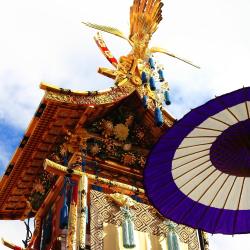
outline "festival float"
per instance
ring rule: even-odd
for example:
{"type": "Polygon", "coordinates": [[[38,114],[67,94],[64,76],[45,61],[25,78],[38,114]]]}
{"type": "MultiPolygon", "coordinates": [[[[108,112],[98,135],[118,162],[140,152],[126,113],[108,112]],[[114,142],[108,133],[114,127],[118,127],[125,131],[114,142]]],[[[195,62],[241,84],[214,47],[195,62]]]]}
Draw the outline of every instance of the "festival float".
{"type": "MultiPolygon", "coordinates": [[[[130,35],[126,36],[116,28],[84,22],[86,26],[115,35],[129,42],[132,49],[128,55],[116,59],[107,47],[99,31],[94,39],[99,48],[110,63],[112,68],[99,68],[98,72],[112,79],[114,87],[101,91],[76,91],[61,88],[42,82],[40,88],[46,92],[30,124],[3,175],[0,184],[0,220],[24,220],[27,230],[27,236],[24,240],[24,246],[17,246],[11,243],[11,239],[2,239],[3,244],[11,249],[25,250],[102,249],[169,249],[173,250],[186,249],[191,250],[208,249],[208,241],[205,232],[169,220],[164,211],[160,213],[151,205],[160,203],[157,191],[162,192],[163,186],[156,186],[158,176],[151,168],[157,170],[158,166],[153,166],[150,159],[148,163],[150,166],[143,177],[143,172],[148,155],[161,136],[171,129],[176,120],[166,110],[166,106],[171,104],[168,83],[165,77],[163,66],[156,61],[155,53],[163,53],[197,67],[189,61],[176,56],[165,49],[157,47],[149,47],[149,42],[162,18],[162,2],[158,0],[135,0],[130,9],[130,35]],[[35,224],[34,232],[30,231],[29,220],[34,220],[35,224]],[[145,194],[144,181],[147,189],[145,194]]],[[[162,195],[162,201],[168,200],[168,196],[162,195]]],[[[173,200],[169,193],[169,201],[173,200]]],[[[154,149],[153,155],[157,154],[154,149]]]]}

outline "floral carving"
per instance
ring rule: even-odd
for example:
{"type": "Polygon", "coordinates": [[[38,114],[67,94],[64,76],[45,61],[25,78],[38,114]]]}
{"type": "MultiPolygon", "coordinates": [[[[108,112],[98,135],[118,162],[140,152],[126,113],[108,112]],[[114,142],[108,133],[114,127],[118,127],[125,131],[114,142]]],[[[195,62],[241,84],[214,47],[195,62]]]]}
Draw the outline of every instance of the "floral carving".
{"type": "Polygon", "coordinates": [[[108,120],[103,120],[102,123],[103,132],[102,133],[106,138],[112,136],[113,132],[113,129],[114,127],[112,122],[108,120]]]}
{"type": "Polygon", "coordinates": [[[119,124],[117,124],[114,128],[114,132],[115,138],[121,141],[125,141],[127,138],[129,134],[129,130],[127,126],[121,123],[119,124]]]}
{"type": "Polygon", "coordinates": [[[34,183],[33,188],[31,194],[29,198],[29,202],[31,203],[32,209],[37,210],[39,209],[52,185],[53,185],[56,179],[57,178],[53,175],[45,171],[44,171],[39,175],[34,183]]]}
{"type": "Polygon", "coordinates": [[[131,166],[135,164],[136,162],[136,158],[134,154],[132,153],[125,153],[124,155],[123,153],[122,159],[122,163],[123,161],[124,165],[131,166]]]}
{"type": "Polygon", "coordinates": [[[101,150],[100,146],[96,143],[92,145],[91,145],[90,149],[90,153],[94,156],[98,154],[101,150]]]}

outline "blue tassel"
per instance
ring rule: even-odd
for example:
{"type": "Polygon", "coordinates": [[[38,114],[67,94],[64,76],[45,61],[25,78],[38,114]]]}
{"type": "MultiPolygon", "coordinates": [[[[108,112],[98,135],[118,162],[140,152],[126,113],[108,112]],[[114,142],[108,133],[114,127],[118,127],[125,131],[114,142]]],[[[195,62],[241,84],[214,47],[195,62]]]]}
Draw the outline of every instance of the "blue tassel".
{"type": "Polygon", "coordinates": [[[63,162],[64,166],[68,166],[68,159],[66,153],[63,157],[63,162]]]}
{"type": "Polygon", "coordinates": [[[63,205],[60,211],[60,225],[59,225],[61,229],[67,228],[68,224],[68,217],[69,211],[67,203],[67,196],[66,183],[64,186],[64,200],[63,205]]]}
{"type": "Polygon", "coordinates": [[[155,112],[155,122],[158,127],[162,126],[163,122],[163,118],[161,110],[159,107],[156,107],[155,112]]]}
{"type": "Polygon", "coordinates": [[[147,76],[146,72],[143,71],[141,75],[142,84],[146,84],[147,82],[147,76]]]}
{"type": "Polygon", "coordinates": [[[156,89],[156,87],[154,77],[151,76],[149,82],[150,80],[150,89],[153,91],[157,90],[156,89]]]}
{"type": "Polygon", "coordinates": [[[166,79],[164,79],[164,74],[162,69],[160,69],[158,70],[159,78],[160,82],[162,82],[166,79]]]}
{"type": "Polygon", "coordinates": [[[167,238],[168,250],[180,250],[180,246],[178,236],[174,230],[172,231],[171,229],[168,233],[167,238]]]}
{"type": "Polygon", "coordinates": [[[68,222],[68,208],[67,204],[64,203],[63,207],[61,208],[60,215],[60,228],[62,229],[67,228],[68,222]]]}
{"type": "Polygon", "coordinates": [[[102,192],[103,190],[104,189],[100,186],[96,185],[92,185],[92,189],[97,191],[102,192]]]}
{"type": "Polygon", "coordinates": [[[169,93],[170,92],[166,91],[164,93],[164,97],[166,105],[170,105],[171,103],[169,93]]]}
{"type": "Polygon", "coordinates": [[[124,206],[126,207],[121,207],[122,213],[123,211],[124,219],[122,225],[123,243],[123,247],[126,248],[133,248],[137,245],[135,244],[134,229],[134,223],[133,223],[131,214],[128,207],[124,206]]]}
{"type": "Polygon", "coordinates": [[[82,161],[82,165],[81,163],[82,167],[82,171],[85,172],[86,168],[86,160],[84,158],[82,161]]]}
{"type": "Polygon", "coordinates": [[[142,199],[136,195],[131,195],[131,198],[138,202],[142,203],[142,199]]]}
{"type": "Polygon", "coordinates": [[[128,219],[128,225],[129,239],[129,243],[130,247],[128,248],[133,248],[137,245],[135,243],[134,230],[134,224],[131,219],[128,219]]]}
{"type": "Polygon", "coordinates": [[[146,95],[144,95],[142,100],[143,104],[143,106],[146,110],[148,106],[148,96],[146,95]]]}
{"type": "Polygon", "coordinates": [[[88,205],[87,207],[86,205],[85,210],[86,224],[90,223],[89,222],[88,209],[88,205]]]}
{"type": "Polygon", "coordinates": [[[123,247],[126,248],[130,248],[129,234],[128,225],[128,221],[125,219],[122,224],[123,241],[123,247]]]}
{"type": "Polygon", "coordinates": [[[150,67],[151,69],[155,69],[155,66],[153,58],[150,57],[148,62],[149,62],[150,67]]]}

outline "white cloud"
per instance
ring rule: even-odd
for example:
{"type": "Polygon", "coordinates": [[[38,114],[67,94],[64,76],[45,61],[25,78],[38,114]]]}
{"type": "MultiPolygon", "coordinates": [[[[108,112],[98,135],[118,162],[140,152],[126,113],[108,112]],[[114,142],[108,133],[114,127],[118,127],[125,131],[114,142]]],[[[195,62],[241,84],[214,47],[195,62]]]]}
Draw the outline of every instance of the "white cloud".
{"type": "Polygon", "coordinates": [[[210,249],[213,250],[225,250],[223,249],[230,250],[236,250],[240,249],[242,250],[247,249],[245,250],[249,249],[249,235],[239,235],[229,236],[219,234],[217,235],[210,235],[209,237],[209,241],[210,249]]]}
{"type": "Polygon", "coordinates": [[[0,171],[3,169],[1,168],[7,166],[9,159],[9,154],[6,150],[4,144],[3,146],[0,140],[0,171]]]}

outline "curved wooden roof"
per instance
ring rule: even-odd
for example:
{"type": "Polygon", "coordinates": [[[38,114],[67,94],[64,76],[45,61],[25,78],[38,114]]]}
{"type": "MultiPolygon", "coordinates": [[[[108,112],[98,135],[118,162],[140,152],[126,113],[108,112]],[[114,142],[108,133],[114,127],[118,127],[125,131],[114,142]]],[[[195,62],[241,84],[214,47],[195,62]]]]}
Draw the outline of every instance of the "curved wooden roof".
{"type": "MultiPolygon", "coordinates": [[[[27,217],[30,210],[30,206],[28,201],[35,179],[43,168],[43,162],[53,151],[55,144],[57,144],[59,139],[65,136],[65,128],[73,130],[78,126],[82,126],[87,122],[91,122],[102,116],[124,100],[134,95],[140,101],[140,91],[137,91],[133,85],[128,85],[119,87],[115,87],[102,91],[95,91],[81,92],[64,89],[43,83],[40,84],[41,89],[45,90],[45,94],[21,142],[13,156],[0,182],[0,219],[23,219],[27,217]]],[[[166,112],[164,112],[165,125],[161,128],[156,128],[154,131],[155,136],[158,137],[169,127],[173,124],[174,118],[166,112]]],[[[149,116],[148,120],[153,120],[153,115],[149,108],[149,116]]]]}

